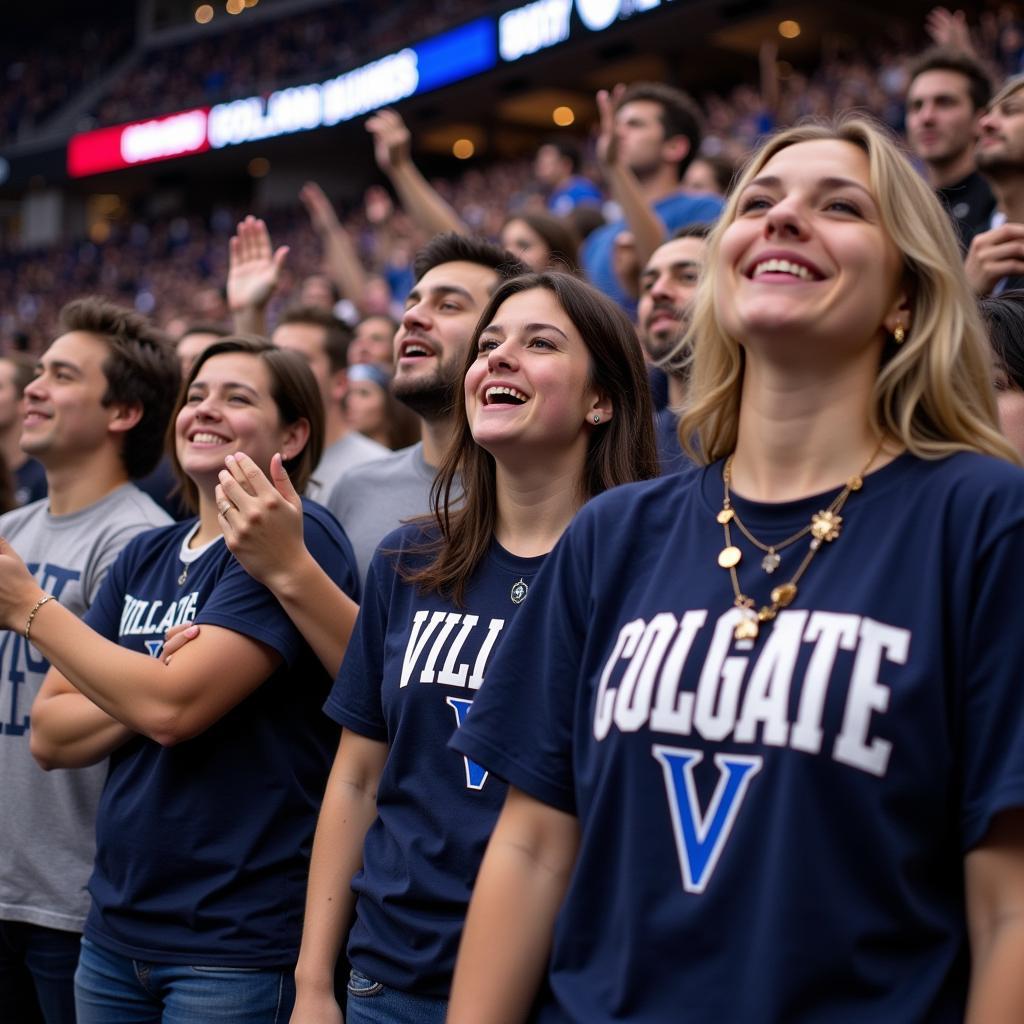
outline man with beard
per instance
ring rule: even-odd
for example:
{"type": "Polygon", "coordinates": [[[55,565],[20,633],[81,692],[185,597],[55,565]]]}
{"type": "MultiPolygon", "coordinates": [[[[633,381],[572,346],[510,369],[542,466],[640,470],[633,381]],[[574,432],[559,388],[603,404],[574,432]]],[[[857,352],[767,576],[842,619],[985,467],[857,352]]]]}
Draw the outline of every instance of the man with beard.
{"type": "Polygon", "coordinates": [[[474,326],[488,299],[501,281],[525,272],[526,268],[509,254],[491,243],[451,233],[438,235],[419,252],[414,262],[415,284],[406,301],[404,316],[394,339],[395,375],[391,384],[394,395],[417,414],[421,422],[421,442],[344,473],[328,496],[327,506],[341,522],[353,546],[362,579],[380,540],[411,516],[427,513],[434,474],[453,432],[452,391],[459,384],[474,326]]]}
{"type": "Polygon", "coordinates": [[[695,224],[679,229],[671,239],[656,249],[641,273],[637,323],[642,346],[651,362],[665,370],[668,377],[668,405],[655,414],[655,427],[662,475],[686,469],[690,464],[679,443],[677,409],[685,398],[686,380],[683,351],[681,345],[706,252],[706,239],[710,229],[707,224],[695,224]]]}
{"type": "Polygon", "coordinates": [[[910,82],[906,102],[906,132],[911,149],[921,162],[925,176],[948,210],[966,251],[975,235],[988,229],[996,203],[989,185],[976,168],[975,151],[979,120],[991,99],[991,83],[983,67],[972,56],[953,50],[935,48],[922,54],[909,71],[910,82]]]}
{"type": "Polygon", "coordinates": [[[1010,79],[996,95],[979,122],[980,134],[975,155],[979,169],[991,185],[997,201],[997,213],[993,216],[991,229],[975,236],[967,255],[965,267],[969,282],[977,295],[982,296],[1024,286],[1024,75],[1010,79]]]}

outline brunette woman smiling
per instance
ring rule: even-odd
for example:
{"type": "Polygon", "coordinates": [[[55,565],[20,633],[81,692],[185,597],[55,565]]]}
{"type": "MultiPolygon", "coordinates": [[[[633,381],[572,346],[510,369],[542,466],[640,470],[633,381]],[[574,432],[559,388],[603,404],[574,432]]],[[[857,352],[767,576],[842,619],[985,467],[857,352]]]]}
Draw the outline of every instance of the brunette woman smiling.
{"type": "MultiPolygon", "coordinates": [[[[0,557],[0,618],[6,628],[18,628],[54,666],[32,709],[32,751],[45,768],[74,768],[110,755],[110,770],[97,815],[97,861],[89,886],[92,899],[76,981],[78,1024],[221,1021],[233,1024],[271,1024],[287,1018],[292,999],[304,884],[316,813],[337,733],[319,712],[330,677],[273,594],[249,575],[223,545],[222,525],[238,513],[226,502],[218,507],[216,489],[225,458],[244,450],[265,473],[277,452],[301,489],[318,459],[322,442],[322,407],[311,372],[299,357],[258,340],[235,338],[217,342],[196,359],[172,426],[175,458],[198,519],[145,533],[124,548],[83,623],[44,595],[6,544],[0,557]],[[169,659],[160,656],[166,630],[192,619],[203,624],[200,635],[169,659]]],[[[357,588],[352,549],[333,518],[312,502],[305,509],[305,542],[331,580],[353,597],[357,588]]],[[[341,656],[325,647],[324,660],[333,672],[341,656]]]]}
{"type": "Polygon", "coordinates": [[[434,491],[436,518],[403,527],[386,538],[372,561],[356,630],[325,710],[344,727],[318,825],[308,894],[293,1024],[341,1020],[331,982],[345,940],[351,965],[346,1022],[443,1021],[459,933],[480,857],[504,795],[504,785],[446,745],[471,708],[510,621],[536,598],[536,571],[582,503],[611,486],[655,475],[656,461],[642,355],[630,323],[609,300],[569,275],[541,274],[515,278],[498,288],[477,324],[458,399],[456,435],[441,467],[434,491]]]}

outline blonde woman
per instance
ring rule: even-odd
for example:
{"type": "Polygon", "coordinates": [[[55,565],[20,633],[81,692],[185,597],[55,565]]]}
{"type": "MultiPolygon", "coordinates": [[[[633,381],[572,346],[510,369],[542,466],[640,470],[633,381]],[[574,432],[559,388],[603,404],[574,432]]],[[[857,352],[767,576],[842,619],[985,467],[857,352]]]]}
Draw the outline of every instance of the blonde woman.
{"type": "Polygon", "coordinates": [[[1024,1019],[1024,933],[1017,916],[1024,903],[1024,634],[1019,627],[1018,571],[1024,557],[1024,474],[997,429],[985,342],[947,220],[934,197],[881,129],[855,121],[789,130],[770,139],[744,173],[715,232],[693,322],[692,402],[679,433],[699,439],[703,473],[620,488],[584,507],[543,570],[454,746],[512,785],[475,889],[456,970],[450,1023],[524,1020],[546,971],[537,1020],[548,1022],[689,1022],[1014,1021],[1024,1019]]]}

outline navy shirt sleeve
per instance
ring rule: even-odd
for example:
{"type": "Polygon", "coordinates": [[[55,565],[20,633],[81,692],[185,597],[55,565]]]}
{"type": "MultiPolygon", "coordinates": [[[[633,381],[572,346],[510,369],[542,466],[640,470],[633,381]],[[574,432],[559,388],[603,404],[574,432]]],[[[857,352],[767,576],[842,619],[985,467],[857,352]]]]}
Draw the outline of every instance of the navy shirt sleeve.
{"type": "Polygon", "coordinates": [[[964,665],[967,674],[963,716],[963,745],[964,773],[961,823],[963,848],[965,853],[981,842],[997,814],[1007,810],[1024,807],[1024,717],[1020,712],[1021,672],[1024,665],[1024,638],[1020,626],[1019,584],[1020,568],[1024,563],[1024,524],[1016,524],[996,539],[975,561],[979,574],[971,594],[970,619],[964,665]]]}
{"type": "Polygon", "coordinates": [[[155,531],[147,531],[130,541],[116,557],[100,586],[95,599],[83,617],[83,621],[99,634],[117,643],[121,615],[128,584],[141,542],[146,543],[155,531]]]}
{"type": "MultiPolygon", "coordinates": [[[[278,652],[290,667],[305,648],[304,640],[276,598],[266,587],[254,580],[237,560],[232,558],[213,592],[196,617],[196,623],[221,626],[266,644],[278,652]]],[[[308,550],[330,578],[355,600],[359,597],[358,581],[351,548],[341,528],[326,511],[310,502],[304,502],[304,539],[308,550]]]]}
{"type": "Polygon", "coordinates": [[[567,813],[576,813],[572,753],[573,723],[582,653],[585,648],[590,566],[580,551],[585,534],[586,509],[582,510],[539,571],[529,599],[513,623],[489,671],[488,684],[475,699],[471,714],[449,742],[451,746],[524,792],[567,813]]]}

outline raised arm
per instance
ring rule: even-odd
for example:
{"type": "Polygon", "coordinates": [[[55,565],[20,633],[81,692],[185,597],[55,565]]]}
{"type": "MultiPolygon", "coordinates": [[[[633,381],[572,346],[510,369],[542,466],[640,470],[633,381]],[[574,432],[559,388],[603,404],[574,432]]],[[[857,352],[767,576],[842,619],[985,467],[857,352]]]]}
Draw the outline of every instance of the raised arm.
{"type": "Polygon", "coordinates": [[[209,625],[169,663],[122,647],[97,633],[70,611],[48,597],[7,542],[0,539],[0,626],[26,632],[31,625],[31,643],[83,694],[113,719],[161,744],[172,745],[202,733],[267,679],[281,662],[281,656],[269,646],[226,628],[209,625]]]}
{"type": "Polygon", "coordinates": [[[334,996],[334,973],[353,916],[354,902],[350,881],[361,866],[365,835],[376,816],[376,793],[387,755],[386,744],[344,729],[321,807],[311,859],[302,938],[296,970],[296,1000],[290,1024],[324,1024],[343,1020],[334,996]]]}
{"type": "Polygon", "coordinates": [[[411,135],[400,114],[390,109],[381,109],[367,120],[366,127],[373,137],[375,158],[378,166],[390,179],[407,214],[429,235],[452,231],[464,235],[471,233],[456,211],[438,194],[411,160],[411,135]]]}
{"type": "Polygon", "coordinates": [[[349,641],[359,606],[330,579],[306,547],[303,537],[303,514],[300,496],[296,493],[278,454],[272,458],[270,480],[244,452],[227,458],[217,491],[217,502],[226,544],[248,573],[265,585],[275,596],[332,677],[337,674],[349,641]]]}
{"type": "Polygon", "coordinates": [[[71,684],[58,670],[50,668],[31,708],[30,751],[43,770],[84,767],[101,761],[136,734],[100,708],[71,684]]]}
{"type": "Polygon", "coordinates": [[[637,295],[639,271],[665,239],[666,228],[647,201],[635,174],[622,159],[615,122],[615,104],[625,87],[620,84],[611,92],[600,90],[596,96],[600,119],[600,132],[597,145],[597,156],[610,193],[622,209],[635,249],[636,281],[632,273],[622,282],[633,295],[637,295]]]}
{"type": "Polygon", "coordinates": [[[365,314],[365,297],[367,276],[350,235],[339,221],[332,205],[320,186],[314,182],[308,182],[301,189],[299,195],[323,248],[325,268],[328,274],[343,296],[352,302],[361,314],[365,314]]]}
{"type": "Polygon", "coordinates": [[[229,241],[229,266],[227,282],[227,299],[236,332],[267,336],[266,308],[279,282],[282,269],[289,250],[285,245],[274,251],[266,224],[261,220],[250,215],[238,224],[236,233],[229,241]]]}
{"type": "Polygon", "coordinates": [[[579,845],[578,819],[541,802],[512,787],[491,838],[477,878],[459,950],[447,1020],[449,1024],[514,1024],[525,1021],[542,979],[551,948],[554,923],[566,891],[579,845]]]}

